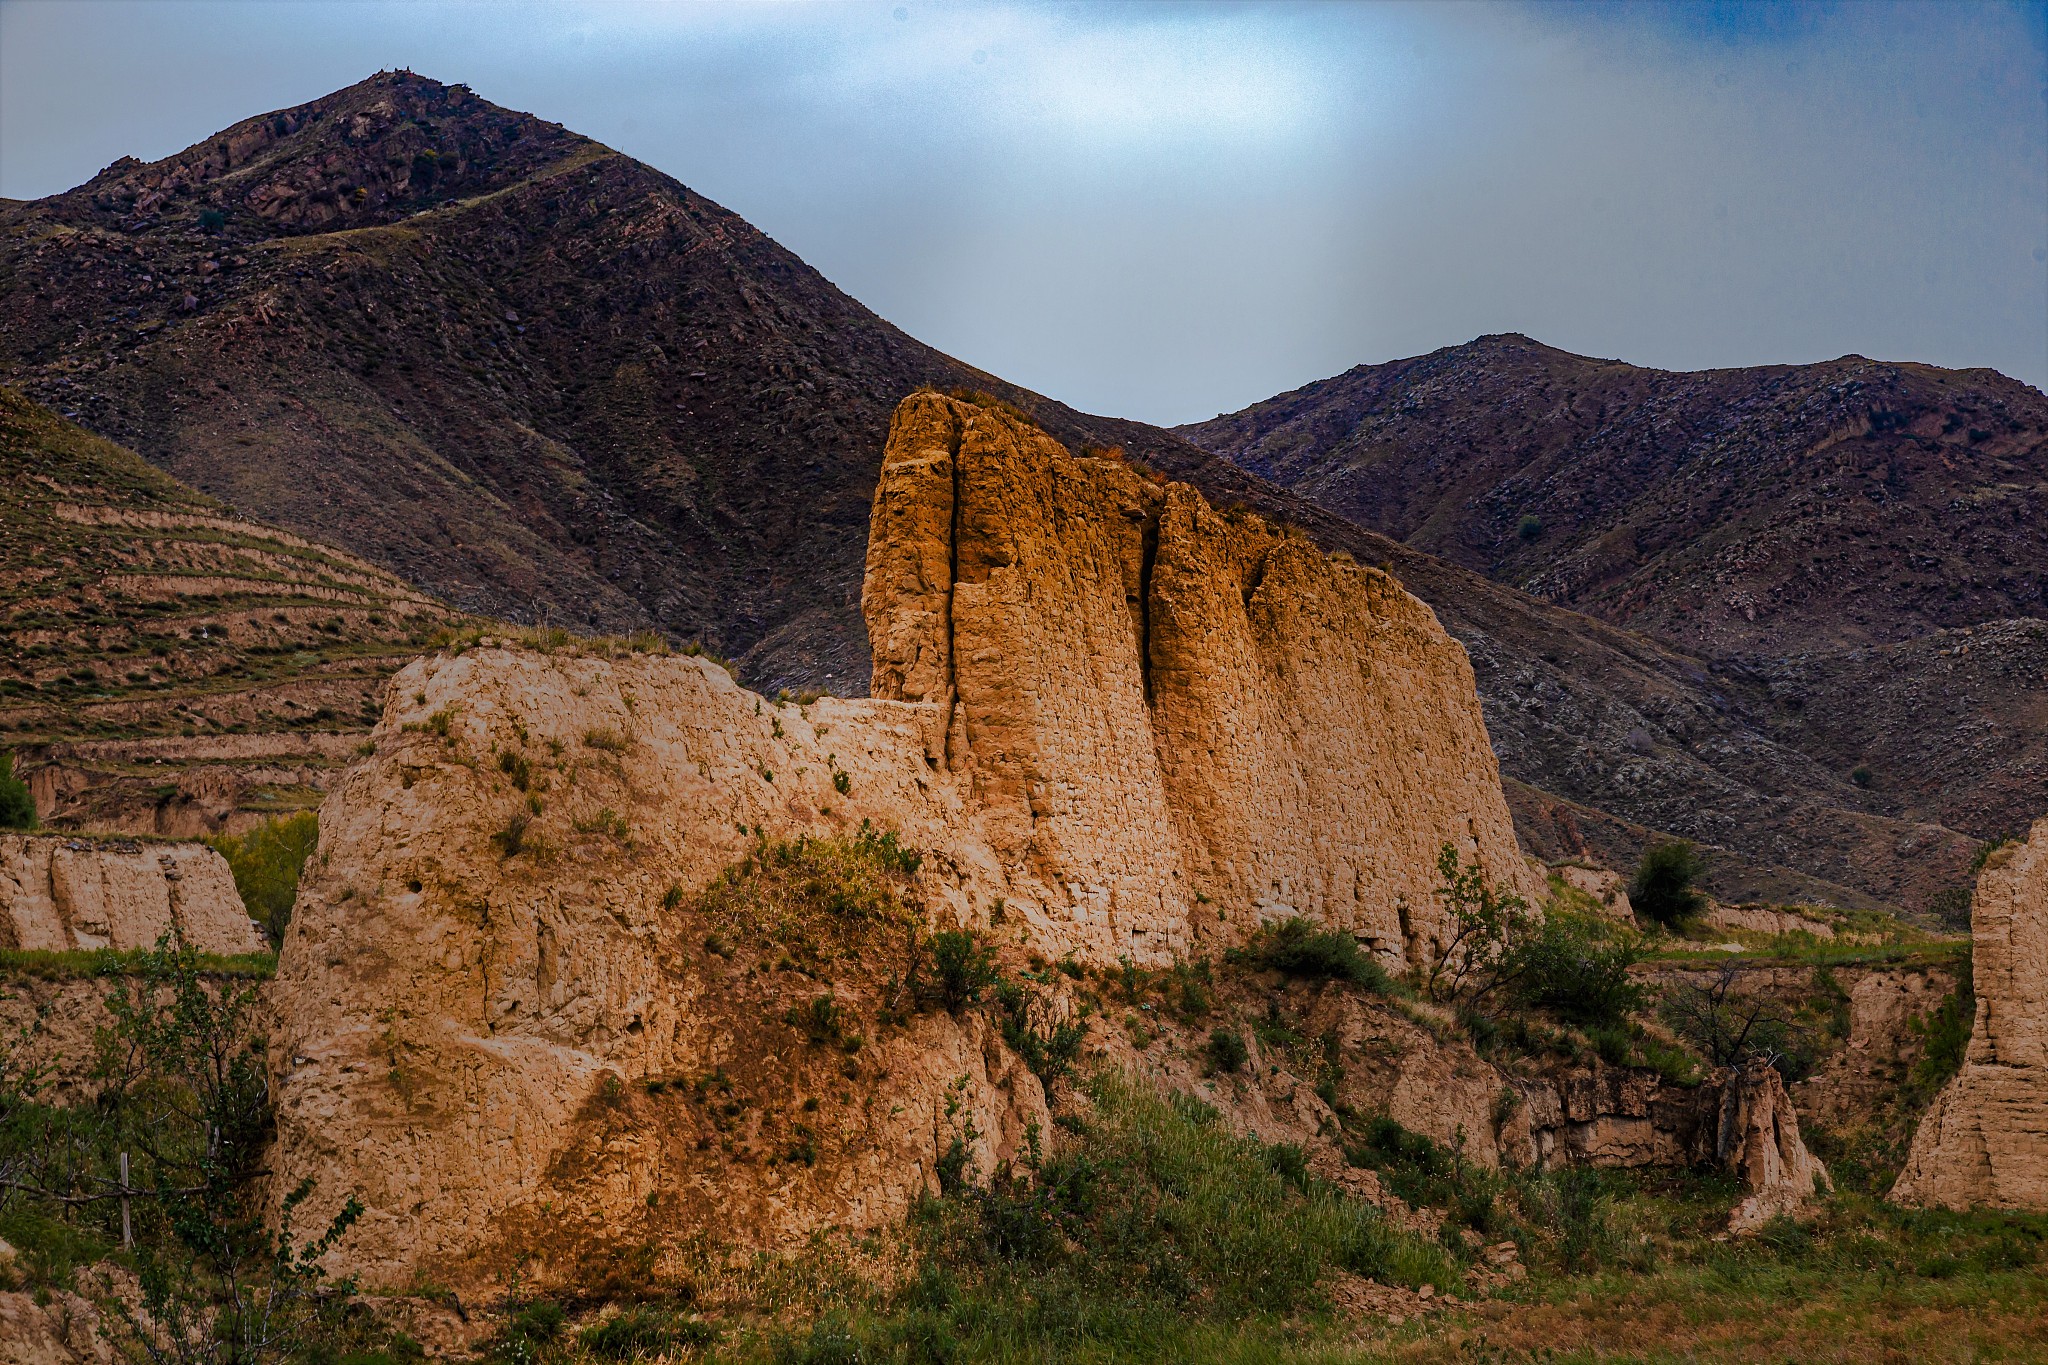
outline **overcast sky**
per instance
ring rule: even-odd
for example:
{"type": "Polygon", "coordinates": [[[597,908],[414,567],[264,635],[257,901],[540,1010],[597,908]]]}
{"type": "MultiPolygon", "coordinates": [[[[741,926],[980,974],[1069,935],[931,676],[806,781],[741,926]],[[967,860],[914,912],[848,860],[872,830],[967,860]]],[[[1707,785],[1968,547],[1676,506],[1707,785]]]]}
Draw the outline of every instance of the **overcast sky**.
{"type": "Polygon", "coordinates": [[[1286,6],[595,3],[507,4],[0,0],[0,196],[37,197],[79,184],[121,154],[157,159],[246,116],[311,99],[386,67],[404,66],[566,125],[647,161],[745,216],[891,321],[964,360],[1085,409],[1167,423],[1196,420],[1348,368],[1512,330],[1582,353],[1675,368],[1821,360],[1848,353],[1998,369],[2048,387],[2048,5],[1607,5],[1443,3],[1286,6]]]}

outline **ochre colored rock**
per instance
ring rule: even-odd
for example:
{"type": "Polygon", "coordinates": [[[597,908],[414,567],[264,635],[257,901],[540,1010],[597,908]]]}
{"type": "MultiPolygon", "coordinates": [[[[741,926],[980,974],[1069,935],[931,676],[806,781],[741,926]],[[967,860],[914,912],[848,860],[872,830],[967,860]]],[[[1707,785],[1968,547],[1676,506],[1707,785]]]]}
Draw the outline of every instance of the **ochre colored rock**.
{"type": "Polygon", "coordinates": [[[1738,1234],[1756,1231],[1775,1216],[1795,1214],[1826,1189],[1826,1168],[1803,1144],[1794,1107],[1777,1070],[1761,1060],[1722,1073],[1714,1153],[1719,1166],[1743,1177],[1749,1193],[1731,1214],[1729,1230],[1738,1234]]]}
{"type": "Polygon", "coordinates": [[[149,948],[174,927],[200,951],[227,955],[259,952],[268,947],[260,928],[250,920],[224,858],[206,845],[0,834],[0,947],[47,950],[149,948]]]}
{"type": "MultiPolygon", "coordinates": [[[[929,928],[972,927],[1003,948],[1107,966],[1127,955],[1146,965],[1239,942],[1264,918],[1300,913],[1351,929],[1397,967],[1436,951],[1436,852],[1445,841],[1525,895],[1540,891],[1516,847],[1464,652],[1398,584],[1109,459],[1080,459],[993,410],[919,394],[899,409],[876,500],[866,590],[877,696],[778,706],[703,659],[479,647],[418,661],[395,678],[374,748],[330,794],[275,983],[279,1176],[318,1182],[298,1222],[312,1230],[353,1194],[367,1210],[337,1258],[371,1284],[586,1281],[653,1245],[655,1275],[694,1237],[784,1246],[823,1226],[872,1227],[902,1215],[955,1137],[983,1170],[1049,1130],[1042,1088],[981,1013],[903,1009],[908,929],[880,922],[807,928],[787,945],[707,919],[705,890],[742,859],[772,857],[772,841],[886,829],[923,854],[913,906],[929,928]],[[858,1050],[821,1043],[796,1014],[829,993],[858,1050]]],[[[1474,1075],[1475,1109],[1493,1089],[1474,1075]]]]}
{"type": "Polygon", "coordinates": [[[1896,1202],[1957,1208],[1977,1206],[2032,1210],[2048,1209],[2048,817],[2035,822],[2026,843],[1994,851],[1980,875],[1972,907],[1973,984],[1978,1006],[1963,1068],[1938,1097],[1915,1134],[1906,1164],[1891,1194],[1896,1202]]]}
{"type": "Polygon", "coordinates": [[[1270,919],[1301,913],[1350,930],[1396,966],[1433,956],[1441,930],[1436,853],[1448,841],[1503,887],[1539,899],[1543,890],[1518,851],[1464,649],[1387,573],[1326,558],[1310,543],[1249,516],[1215,511],[1189,486],[1156,483],[1115,458],[1074,458],[1050,438],[993,410],[920,393],[898,407],[877,495],[863,601],[874,649],[873,695],[937,705],[944,720],[931,760],[966,779],[999,863],[1031,904],[1070,913],[1077,943],[1142,958],[1242,932],[1195,908],[1212,904],[1270,919]]]}
{"type": "Polygon", "coordinates": [[[1627,890],[1627,879],[1612,870],[1565,862],[1554,869],[1566,885],[1586,895],[1598,903],[1603,914],[1632,925],[1636,922],[1632,903],[1627,890]]]}

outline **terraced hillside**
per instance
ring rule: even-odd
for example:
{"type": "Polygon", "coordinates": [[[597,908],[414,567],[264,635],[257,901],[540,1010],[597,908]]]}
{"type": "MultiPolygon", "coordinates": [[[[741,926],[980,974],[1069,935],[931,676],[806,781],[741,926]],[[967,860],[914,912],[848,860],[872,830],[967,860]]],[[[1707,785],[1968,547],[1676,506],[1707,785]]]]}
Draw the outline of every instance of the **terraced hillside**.
{"type": "Polygon", "coordinates": [[[381,686],[454,614],[417,590],[345,553],[234,515],[123,449],[62,420],[11,390],[0,389],[0,746],[18,751],[46,824],[182,836],[242,829],[280,812],[317,805],[331,774],[347,762],[377,713],[381,686]]]}

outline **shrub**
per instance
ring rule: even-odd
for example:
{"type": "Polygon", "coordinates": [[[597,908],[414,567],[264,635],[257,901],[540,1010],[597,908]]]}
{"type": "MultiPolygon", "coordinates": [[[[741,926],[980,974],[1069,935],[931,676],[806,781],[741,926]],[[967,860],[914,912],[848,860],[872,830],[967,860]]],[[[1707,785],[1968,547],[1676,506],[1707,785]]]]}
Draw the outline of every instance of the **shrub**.
{"type": "Polygon", "coordinates": [[[1518,521],[1516,532],[1519,538],[1525,541],[1533,541],[1540,536],[1544,528],[1543,523],[1540,518],[1533,514],[1524,514],[1518,521]]]}
{"type": "Polygon", "coordinates": [[[928,954],[934,978],[933,987],[937,998],[949,1012],[957,1014],[962,1008],[979,1000],[981,993],[997,980],[993,951],[969,930],[952,930],[933,933],[928,942],[928,954]]]}
{"type": "Polygon", "coordinates": [[[250,917],[263,925],[274,943],[281,943],[290,918],[305,863],[318,844],[318,813],[307,811],[270,822],[239,836],[218,836],[207,841],[226,861],[250,917]]]}
{"type": "Polygon", "coordinates": [[[1379,993],[1385,993],[1391,985],[1382,966],[1363,951],[1349,933],[1338,930],[1323,930],[1305,917],[1293,917],[1263,929],[1246,954],[1254,964],[1297,978],[1339,980],[1379,993]]]}
{"type": "Polygon", "coordinates": [[[1043,996],[1012,980],[998,980],[995,985],[997,1001],[1002,1010],[1001,1030],[1006,1043],[1049,1088],[1070,1071],[1086,1035],[1086,1022],[1063,1020],[1047,1023],[1043,996]]]}
{"type": "Polygon", "coordinates": [[[1730,1065],[1752,1057],[1767,1058],[1789,1084],[1805,1078],[1817,1060],[1814,1044],[1806,1029],[1788,1011],[1763,992],[1737,989],[1752,970],[1734,962],[1722,964],[1704,985],[1692,980],[1681,984],[1665,997],[1659,1011],[1672,1030],[1717,1066],[1730,1065]]]}
{"type": "Polygon", "coordinates": [[[0,752],[0,829],[32,830],[38,827],[38,818],[32,794],[27,785],[14,771],[14,755],[10,752],[0,752]]]}
{"type": "Polygon", "coordinates": [[[1630,898],[1634,909],[1667,929],[1679,929],[1705,909],[1705,899],[1694,887],[1705,870],[1705,862],[1690,841],[1672,840],[1652,844],[1644,851],[1630,887],[1630,898]]]}
{"type": "Polygon", "coordinates": [[[499,850],[503,858],[509,859],[518,855],[526,847],[526,835],[532,820],[530,813],[524,810],[517,810],[510,816],[504,828],[491,836],[492,842],[499,850]]]}
{"type": "Polygon", "coordinates": [[[532,776],[531,763],[526,757],[508,749],[501,752],[499,759],[499,770],[507,775],[517,789],[524,791],[529,788],[532,776]]]}
{"type": "Polygon", "coordinates": [[[708,1346],[716,1341],[719,1332],[713,1325],[697,1319],[678,1316],[655,1309],[642,1308],[621,1314],[582,1331],[578,1338],[585,1351],[601,1360],[632,1361],[664,1352],[675,1353],[708,1346]]]}
{"type": "Polygon", "coordinates": [[[225,214],[217,208],[208,208],[200,211],[197,220],[197,225],[201,231],[209,234],[218,233],[226,226],[225,214]]]}
{"type": "Polygon", "coordinates": [[[1910,1027],[1924,1038],[1925,1051],[1912,1070],[1911,1087],[1923,1101],[1931,1099],[1962,1067],[1973,1030],[1975,1004],[1971,949],[1967,945],[1957,955],[1957,984],[1925,1018],[1914,1018],[1910,1027]]]}
{"type": "Polygon", "coordinates": [[[1645,949],[1632,938],[1616,938],[1603,922],[1555,910],[1541,925],[1508,949],[1513,994],[1518,1003],[1549,1010],[1565,1021],[1582,1027],[1611,1029],[1624,1025],[1629,1014],[1643,1005],[1644,991],[1631,980],[1630,969],[1644,958],[1645,949]]]}
{"type": "Polygon", "coordinates": [[[1860,765],[1853,769],[1850,775],[1852,782],[1859,788],[1867,789],[1873,786],[1874,780],[1874,774],[1868,766],[1860,765]]]}
{"type": "Polygon", "coordinates": [[[1101,1075],[1087,1082],[1091,1117],[1066,1125],[1073,1136],[1048,1160],[998,1169],[984,1185],[963,1180],[949,1199],[927,1203],[916,1218],[925,1248],[923,1272],[896,1294],[898,1312],[936,1314],[963,1337],[958,1359],[1187,1359],[1160,1340],[1195,1319],[1233,1324],[1253,1315],[1288,1315],[1315,1304],[1316,1286],[1339,1269],[1397,1285],[1456,1289],[1459,1278],[1440,1247],[1389,1226],[1378,1209],[1308,1177],[1298,1150],[1275,1149],[1234,1133],[1213,1107],[1185,1095],[1160,1095],[1123,1076],[1101,1075]]]}
{"type": "Polygon", "coordinates": [[[1247,1046],[1241,1034],[1231,1029],[1215,1029],[1210,1035],[1206,1050],[1209,1063],[1214,1070],[1227,1074],[1240,1071],[1248,1060],[1249,1055],[1247,1046]]]}
{"type": "Polygon", "coordinates": [[[623,754],[630,745],[630,740],[620,731],[607,727],[599,727],[588,730],[583,737],[583,743],[587,747],[601,751],[616,754],[623,754]]]}
{"type": "Polygon", "coordinates": [[[1495,890],[1476,861],[1469,868],[1448,840],[1439,847],[1438,869],[1443,881],[1435,894],[1447,904],[1451,934],[1423,976],[1423,986],[1433,998],[1459,1000],[1466,1012],[1479,1013],[1488,1005],[1496,1013],[1506,1002],[1499,996],[1511,977],[1510,953],[1515,945],[1535,931],[1538,922],[1521,896],[1495,890]]]}

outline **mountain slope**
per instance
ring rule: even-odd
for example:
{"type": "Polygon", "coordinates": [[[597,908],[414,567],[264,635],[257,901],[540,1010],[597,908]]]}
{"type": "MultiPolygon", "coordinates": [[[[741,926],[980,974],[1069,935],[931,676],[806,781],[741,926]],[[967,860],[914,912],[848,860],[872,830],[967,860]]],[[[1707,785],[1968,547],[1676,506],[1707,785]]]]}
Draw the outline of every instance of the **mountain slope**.
{"type": "Polygon", "coordinates": [[[68,195],[0,209],[0,375],[243,511],[357,553],[465,610],[614,631],[649,626],[738,655],[753,686],[863,691],[870,661],[857,606],[869,508],[891,409],[918,385],[983,391],[1019,407],[1071,449],[1117,446],[1225,504],[1242,502],[1369,562],[1390,562],[1472,652],[1502,768],[1524,784],[1620,818],[1603,829],[1665,828],[1724,846],[1721,889],[1912,902],[1961,874],[1970,840],[1890,815],[1878,798],[1764,732],[1701,659],[1530,598],[1383,538],[1155,427],[1081,414],[981,373],[902,334],[743,221],[658,172],[565,131],[408,73],[388,73],[300,108],[262,117],[150,167],[123,162],[68,195]]]}
{"type": "Polygon", "coordinates": [[[2048,614],[2048,542],[2037,530],[2048,509],[2048,395],[1991,371],[1956,371],[1848,357],[1825,364],[1674,373],[1579,357],[1509,334],[1379,366],[1365,366],[1179,432],[1356,522],[1546,599],[1711,656],[1888,643],[1989,620],[2048,614]]]}
{"type": "Polygon", "coordinates": [[[0,746],[21,752],[44,819],[56,825],[184,836],[239,829],[278,813],[314,805],[380,713],[384,681],[454,617],[438,602],[343,552],[240,518],[122,450],[0,387],[0,746]]]}
{"type": "Polygon", "coordinates": [[[1358,369],[1179,432],[1345,517],[1546,599],[1653,636],[1706,661],[1745,727],[1803,754],[1835,779],[1858,778],[1868,810],[1990,838],[2024,827],[2048,802],[2048,671],[2041,666],[2048,608],[2048,396],[1998,374],[1848,358],[1823,364],[1677,374],[1573,356],[1516,336],[1494,336],[1408,360],[1358,369]]]}

